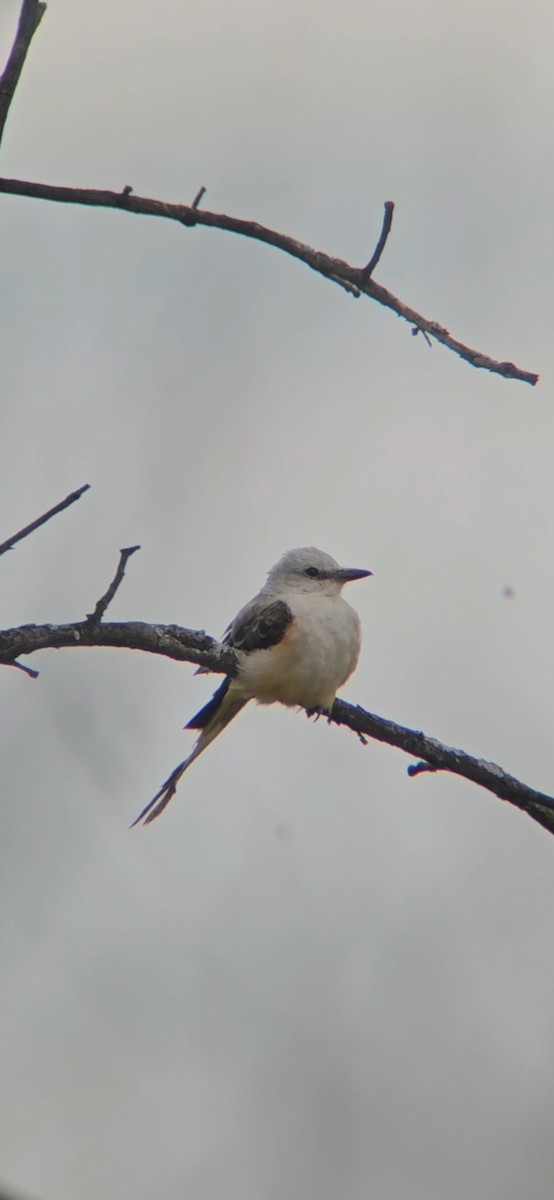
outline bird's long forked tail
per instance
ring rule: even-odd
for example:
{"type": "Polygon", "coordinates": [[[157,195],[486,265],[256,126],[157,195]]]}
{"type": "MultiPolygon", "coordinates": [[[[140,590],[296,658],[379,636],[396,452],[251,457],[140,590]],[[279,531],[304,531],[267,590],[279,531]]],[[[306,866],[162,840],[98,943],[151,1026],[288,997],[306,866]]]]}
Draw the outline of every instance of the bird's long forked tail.
{"type": "Polygon", "coordinates": [[[231,679],[225,679],[212,698],[198,714],[190,720],[185,728],[200,729],[200,733],[190,755],[174,769],[155,795],[132,823],[130,829],[141,823],[148,825],[160,815],[176,793],[177,785],[183,774],[192,763],[223,730],[247,703],[248,699],[234,695],[230,687],[231,679]]]}

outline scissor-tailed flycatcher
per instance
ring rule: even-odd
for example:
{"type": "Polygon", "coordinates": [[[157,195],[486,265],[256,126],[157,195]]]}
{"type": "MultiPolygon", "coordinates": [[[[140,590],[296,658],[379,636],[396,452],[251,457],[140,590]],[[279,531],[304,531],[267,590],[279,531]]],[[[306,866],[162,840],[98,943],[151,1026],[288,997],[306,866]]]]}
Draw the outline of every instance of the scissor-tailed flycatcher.
{"type": "Polygon", "coordinates": [[[289,550],[270,571],[265,584],[258,594],[242,608],[226,630],[223,642],[237,651],[241,663],[236,677],[225,677],[212,698],[184,727],[200,731],[192,752],[175,770],[133,823],[149,823],[159,816],[175,792],[178,781],[188,767],[252,698],[263,704],[279,702],[287,706],[303,707],[310,712],[330,712],[338,689],[354,671],[360,653],[361,633],[359,616],[340,594],[345,583],[370,576],[372,572],[361,569],[341,568],[331,556],[312,547],[289,550]]]}

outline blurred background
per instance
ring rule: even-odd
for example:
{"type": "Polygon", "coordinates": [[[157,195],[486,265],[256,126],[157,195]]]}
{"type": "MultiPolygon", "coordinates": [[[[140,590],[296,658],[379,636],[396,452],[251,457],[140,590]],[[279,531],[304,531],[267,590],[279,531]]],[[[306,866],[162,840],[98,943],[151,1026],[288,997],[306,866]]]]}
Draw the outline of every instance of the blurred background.
{"type": "MultiPolygon", "coordinates": [[[[395,224],[376,277],[405,301],[481,351],[542,374],[537,389],[474,370],[373,303],[354,299],[283,254],[226,234],[145,218],[2,196],[0,540],[83,483],[93,484],[88,495],[2,559],[1,625],[78,619],[89,611],[114,574],[120,546],[141,542],[110,612],[112,619],[175,622],[219,634],[285,548],[312,543],[375,576],[349,590],[364,626],[364,654],[344,698],[498,763],[533,786],[552,792],[553,412],[552,393],[554,14],[550,3],[353,0],[208,0],[201,6],[169,0],[51,0],[28,57],[4,136],[1,174],[59,184],[119,189],[189,203],[203,183],[205,207],[259,220],[361,266],[375,248],[385,198],[396,201],[395,224]]],[[[405,755],[287,710],[249,708],[188,774],[163,820],[129,833],[129,823],[192,744],[182,725],[214,690],[191,667],[130,652],[86,650],[33,657],[40,679],[2,670],[1,1024],[0,1177],[6,1188],[36,1200],[225,1199],[382,1200],[551,1199],[554,1174],[554,840],[531,820],[464,781],[443,775],[407,779],[405,755]]],[[[0,58],[8,55],[17,21],[19,0],[0,0],[0,58]]]]}

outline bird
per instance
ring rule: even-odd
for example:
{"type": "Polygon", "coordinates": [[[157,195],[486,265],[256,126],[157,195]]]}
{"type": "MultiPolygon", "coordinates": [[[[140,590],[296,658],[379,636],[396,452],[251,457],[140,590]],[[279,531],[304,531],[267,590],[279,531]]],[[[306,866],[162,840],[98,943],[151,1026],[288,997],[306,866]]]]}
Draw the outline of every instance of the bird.
{"type": "MultiPolygon", "coordinates": [[[[373,572],[363,569],[342,567],[328,554],[314,547],[302,547],[287,551],[271,569],[262,588],[237,614],[225,631],[222,643],[238,652],[238,670],[235,676],[226,676],[206,705],[189,720],[185,728],[199,732],[191,753],[173,772],[131,825],[149,824],[161,814],[175,793],[177,784],[182,775],[251,699],[265,706],[277,702],[289,707],[302,707],[311,715],[330,714],[337,691],[353,673],[358,661],[361,645],[361,626],[358,614],[341,595],[345,583],[370,577],[373,572]]],[[[196,674],[208,673],[209,668],[200,667],[196,674]]]]}

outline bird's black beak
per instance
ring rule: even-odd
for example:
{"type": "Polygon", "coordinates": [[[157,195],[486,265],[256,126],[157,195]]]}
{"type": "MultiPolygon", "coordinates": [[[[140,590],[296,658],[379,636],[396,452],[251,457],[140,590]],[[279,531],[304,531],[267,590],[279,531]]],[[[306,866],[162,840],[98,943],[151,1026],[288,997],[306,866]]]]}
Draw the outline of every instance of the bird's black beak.
{"type": "Polygon", "coordinates": [[[341,583],[345,583],[358,580],[372,576],[373,572],[364,569],[348,568],[339,568],[335,577],[341,583]]]}

